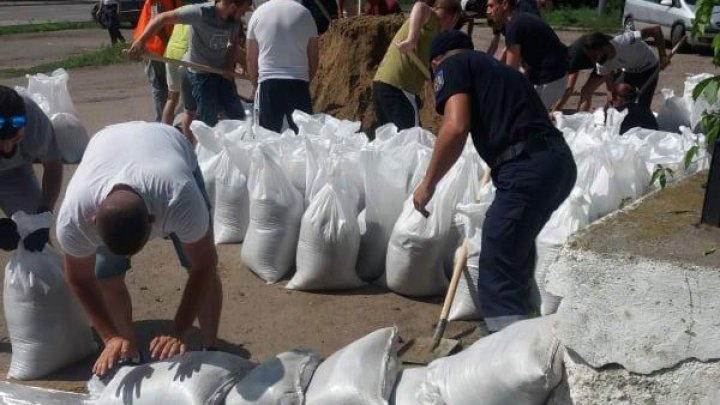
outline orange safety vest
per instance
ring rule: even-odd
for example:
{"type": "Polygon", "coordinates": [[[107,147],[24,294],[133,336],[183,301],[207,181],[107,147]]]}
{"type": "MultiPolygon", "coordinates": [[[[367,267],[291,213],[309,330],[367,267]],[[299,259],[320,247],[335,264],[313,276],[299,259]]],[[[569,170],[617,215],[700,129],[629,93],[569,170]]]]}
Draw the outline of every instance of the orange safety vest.
{"type": "MultiPolygon", "coordinates": [[[[140,37],[151,20],[157,15],[163,12],[172,10],[183,5],[181,0],[146,0],[138,20],[134,33],[134,39],[136,40],[140,37]]],[[[161,29],[160,32],[152,37],[145,43],[145,50],[161,57],[164,54],[167,43],[172,33],[173,25],[167,25],[161,29]]]]}

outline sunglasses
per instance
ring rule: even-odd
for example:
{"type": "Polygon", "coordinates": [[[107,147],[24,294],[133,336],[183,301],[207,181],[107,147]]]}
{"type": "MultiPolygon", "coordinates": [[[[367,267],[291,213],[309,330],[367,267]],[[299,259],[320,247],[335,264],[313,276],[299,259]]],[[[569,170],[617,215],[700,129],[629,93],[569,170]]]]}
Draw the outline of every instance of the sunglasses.
{"type": "Polygon", "coordinates": [[[19,115],[15,116],[5,117],[0,117],[0,128],[7,126],[18,129],[24,127],[27,123],[27,117],[24,115],[19,115]]]}

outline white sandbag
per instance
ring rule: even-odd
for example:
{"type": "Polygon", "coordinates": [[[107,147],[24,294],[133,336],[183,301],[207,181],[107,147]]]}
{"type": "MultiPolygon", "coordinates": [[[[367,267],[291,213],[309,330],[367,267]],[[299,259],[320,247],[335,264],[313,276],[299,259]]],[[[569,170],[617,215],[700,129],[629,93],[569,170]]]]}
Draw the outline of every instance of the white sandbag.
{"type": "Polygon", "coordinates": [[[242,242],[248,227],[249,217],[249,201],[246,176],[242,174],[232,161],[227,153],[221,152],[216,174],[215,187],[214,226],[213,230],[215,242],[217,244],[242,242]]]}
{"type": "Polygon", "coordinates": [[[663,94],[664,100],[663,104],[658,112],[657,119],[658,129],[662,131],[679,132],[680,126],[690,126],[690,111],[687,102],[681,97],[674,96],[673,90],[667,89],[662,89],[661,92],[663,94]]]}
{"type": "Polygon", "coordinates": [[[452,356],[433,361],[428,367],[426,382],[421,385],[418,403],[437,405],[443,404],[462,405],[475,405],[479,403],[486,405],[539,405],[544,403],[551,390],[559,383],[563,375],[562,346],[553,332],[554,315],[514,323],[503,330],[481,339],[465,350],[452,356]]]}
{"type": "MultiPolygon", "coordinates": [[[[3,302],[9,337],[12,348],[12,356],[8,377],[20,380],[38,379],[77,361],[96,351],[97,347],[90,329],[89,322],[64,279],[61,258],[49,244],[40,252],[31,252],[26,250],[21,242],[10,258],[5,271],[3,302]]],[[[50,227],[54,220],[52,214],[27,215],[23,212],[18,212],[12,216],[17,225],[19,234],[23,238],[35,230],[50,227]]]]}
{"type": "Polygon", "coordinates": [[[540,303],[536,303],[542,315],[548,315],[556,312],[561,299],[546,291],[546,279],[550,266],[557,258],[561,248],[572,234],[586,227],[589,223],[590,197],[579,188],[575,187],[560,207],[555,211],[538,236],[536,243],[537,257],[534,277],[538,290],[540,303]]]}
{"type": "Polygon", "coordinates": [[[306,405],[315,405],[340,404],[345,405],[386,405],[393,389],[398,371],[397,351],[399,342],[397,327],[390,327],[375,331],[348,345],[332,355],[319,366],[314,375],[306,394],[306,405]]]}
{"type": "Polygon", "coordinates": [[[296,258],[296,273],[285,288],[302,290],[350,289],[362,286],[364,282],[358,277],[355,270],[360,242],[360,231],[354,207],[348,202],[343,200],[342,190],[338,190],[338,186],[332,182],[326,184],[313,199],[302,218],[296,258]]]}
{"type": "Polygon", "coordinates": [[[198,166],[201,172],[203,178],[206,191],[214,211],[216,193],[215,188],[216,174],[220,159],[219,155],[222,149],[221,141],[217,137],[212,128],[203,122],[195,120],[191,123],[190,128],[197,140],[196,151],[198,166]]]}
{"type": "Polygon", "coordinates": [[[222,404],[229,390],[251,370],[255,367],[255,364],[240,357],[228,353],[203,351],[205,352],[189,352],[161,361],[134,366],[126,366],[119,369],[102,392],[96,403],[100,405],[130,404],[137,405],[154,405],[161,404],[184,405],[205,405],[222,404]]]}
{"type": "Polygon", "coordinates": [[[425,381],[427,369],[426,367],[416,367],[402,370],[399,374],[392,394],[389,401],[389,405],[415,405],[419,404],[416,396],[420,389],[421,384],[425,381]]]}
{"type": "Polygon", "coordinates": [[[51,120],[57,144],[63,163],[74,164],[79,163],[83,155],[89,141],[89,137],[87,131],[77,117],[70,113],[56,113],[51,116],[51,120]]]}
{"type": "Polygon", "coordinates": [[[314,352],[303,350],[294,350],[287,352],[281,353],[256,367],[231,389],[225,400],[225,405],[303,405],[305,401],[305,392],[320,361],[319,357],[314,352]]]}
{"type": "Polygon", "coordinates": [[[27,91],[31,94],[41,94],[47,102],[48,110],[44,112],[50,116],[57,113],[68,113],[73,115],[77,114],[68,90],[67,85],[69,79],[69,75],[62,67],[52,72],[50,76],[40,73],[33,75],[27,75],[28,83],[27,91]]]}
{"type": "Polygon", "coordinates": [[[618,209],[622,201],[623,197],[620,193],[614,172],[612,163],[603,149],[590,149],[576,156],[577,172],[577,177],[576,186],[579,187],[590,196],[591,205],[589,214],[591,222],[610,213],[618,209]]]}
{"type": "Polygon", "coordinates": [[[4,381],[0,381],[0,405],[67,405],[92,404],[90,395],[71,392],[27,386],[4,381]]]}
{"type": "Polygon", "coordinates": [[[690,111],[690,128],[696,129],[702,117],[703,113],[712,107],[708,101],[704,96],[699,97],[697,100],[693,99],[692,94],[695,87],[703,80],[713,77],[713,75],[708,73],[701,73],[687,78],[685,81],[684,86],[683,98],[686,102],[690,111]]]}
{"type": "Polygon", "coordinates": [[[481,249],[482,235],[482,228],[487,210],[491,203],[492,196],[490,195],[484,198],[484,202],[457,206],[457,210],[458,222],[463,223],[463,238],[467,237],[468,247],[467,263],[462,272],[457,288],[456,294],[452,303],[448,319],[452,321],[463,320],[481,320],[483,316],[480,304],[478,287],[479,263],[479,257],[481,249]]]}
{"type": "MultiPolygon", "coordinates": [[[[446,176],[439,183],[435,194],[427,206],[430,216],[426,218],[415,209],[411,195],[405,202],[402,213],[395,224],[388,244],[385,271],[383,279],[388,288],[397,293],[409,296],[427,296],[440,295],[445,292],[448,282],[445,271],[445,254],[450,236],[450,229],[454,209],[461,189],[466,187],[470,167],[462,156],[446,176]]],[[[425,173],[425,165],[418,165],[418,173],[425,173]]],[[[456,246],[451,246],[453,252],[456,246]]]]}
{"type": "Polygon", "coordinates": [[[293,268],[304,205],[302,196],[292,184],[269,150],[262,146],[253,151],[248,184],[250,202],[249,215],[249,223],[241,254],[242,260],[251,270],[268,283],[277,282],[293,268]]]}

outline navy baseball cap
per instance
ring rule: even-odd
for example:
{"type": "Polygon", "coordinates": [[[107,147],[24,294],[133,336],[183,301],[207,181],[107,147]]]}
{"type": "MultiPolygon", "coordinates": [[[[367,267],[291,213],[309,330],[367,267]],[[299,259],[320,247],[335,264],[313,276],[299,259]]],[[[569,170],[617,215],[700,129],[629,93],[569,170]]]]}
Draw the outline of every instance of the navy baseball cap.
{"type": "Polygon", "coordinates": [[[459,49],[474,50],[474,45],[471,38],[463,32],[458,30],[451,30],[442,32],[434,38],[431,45],[430,60],[432,60],[441,55],[453,50],[459,49]]]}

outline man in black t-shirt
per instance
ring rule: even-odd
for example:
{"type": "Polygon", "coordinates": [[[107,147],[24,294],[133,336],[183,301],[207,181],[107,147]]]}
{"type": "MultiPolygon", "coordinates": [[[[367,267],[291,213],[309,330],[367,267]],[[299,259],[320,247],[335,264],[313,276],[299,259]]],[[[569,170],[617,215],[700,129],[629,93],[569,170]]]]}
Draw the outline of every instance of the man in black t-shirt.
{"type": "MultiPolygon", "coordinates": [[[[598,77],[595,67],[595,63],[585,54],[584,47],[584,43],[586,35],[584,35],[571,44],[568,48],[568,57],[569,61],[568,66],[566,87],[562,97],[554,105],[551,112],[561,111],[573,93],[579,76],[579,72],[583,70],[590,70],[590,76],[583,87],[584,90],[592,77],[598,77]]],[[[582,91],[581,95],[588,95],[587,91],[582,91]]],[[[582,103],[582,98],[579,103],[582,103]]]]}
{"type": "Polygon", "coordinates": [[[492,20],[494,30],[504,30],[506,49],[505,63],[514,68],[519,69],[522,65],[531,81],[548,111],[562,95],[565,88],[568,61],[567,52],[567,47],[561,42],[552,28],[539,17],[530,13],[516,11],[515,0],[487,0],[488,19],[492,20]]]}
{"type": "Polygon", "coordinates": [[[576,181],[576,166],[571,152],[560,132],[551,123],[541,100],[525,76],[484,53],[473,51],[471,38],[458,30],[439,34],[432,44],[431,59],[435,74],[436,109],[444,118],[427,172],[413,195],[414,207],[425,216],[432,215],[425,210],[438,183],[460,156],[470,131],[477,152],[491,168],[492,180],[497,189],[494,201],[487,211],[482,233],[482,249],[479,260],[480,275],[478,281],[480,301],[488,330],[497,331],[516,321],[524,319],[531,313],[530,286],[535,264],[535,239],[551,215],[569,194],[576,181]]]}

